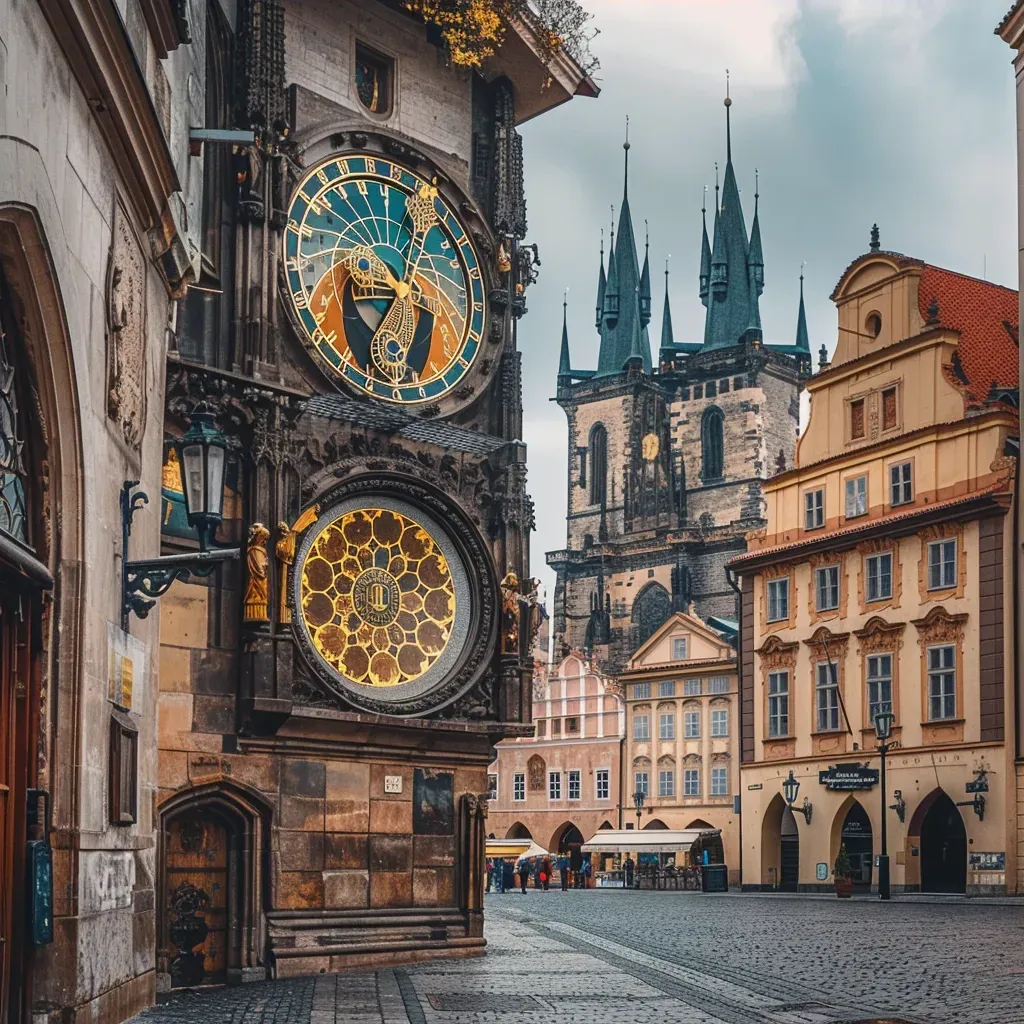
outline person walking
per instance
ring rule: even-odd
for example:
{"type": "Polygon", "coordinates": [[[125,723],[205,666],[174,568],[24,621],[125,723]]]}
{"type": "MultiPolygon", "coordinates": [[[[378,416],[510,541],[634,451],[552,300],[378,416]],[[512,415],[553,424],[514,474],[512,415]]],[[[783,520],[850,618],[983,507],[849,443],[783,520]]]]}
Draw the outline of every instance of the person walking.
{"type": "Polygon", "coordinates": [[[502,860],[502,892],[511,892],[515,887],[515,869],[514,862],[510,860],[502,860]]]}
{"type": "Polygon", "coordinates": [[[522,894],[526,895],[530,869],[529,862],[524,859],[519,862],[517,866],[522,894]]]}
{"type": "Polygon", "coordinates": [[[628,853],[626,859],[623,865],[625,888],[633,888],[635,869],[635,865],[628,853]]]}
{"type": "Polygon", "coordinates": [[[560,877],[560,883],[562,891],[567,891],[569,886],[569,858],[563,855],[559,857],[558,862],[560,877]]]}
{"type": "Polygon", "coordinates": [[[550,858],[544,857],[540,864],[540,873],[539,877],[544,890],[548,890],[550,886],[552,866],[550,858]]]}

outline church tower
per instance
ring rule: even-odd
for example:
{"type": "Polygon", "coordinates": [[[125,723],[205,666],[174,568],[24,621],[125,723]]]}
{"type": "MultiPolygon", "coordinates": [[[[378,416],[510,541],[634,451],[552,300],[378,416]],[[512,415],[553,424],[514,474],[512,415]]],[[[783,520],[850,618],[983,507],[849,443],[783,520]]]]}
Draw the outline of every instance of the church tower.
{"type": "Polygon", "coordinates": [[[558,576],[552,612],[557,643],[592,651],[603,671],[617,671],[672,612],[691,609],[726,635],[735,633],[735,595],[725,575],[725,562],[745,547],[745,534],[763,523],[762,481],[794,460],[800,384],[812,366],[801,292],[795,344],[764,342],[759,302],[765,284],[757,189],[751,231],[747,233],[731,148],[731,98],[726,98],[726,166],[721,186],[716,182],[711,239],[703,209],[698,297],[706,309],[703,341],[676,341],[673,329],[667,264],[658,359],[653,363],[649,333],[652,306],[649,241],[640,264],[629,198],[629,140],[625,141],[623,197],[606,264],[602,244],[595,313],[600,348],[596,370],[572,368],[567,323],[563,321],[556,399],[568,416],[567,547],[546,556],[558,576]]]}

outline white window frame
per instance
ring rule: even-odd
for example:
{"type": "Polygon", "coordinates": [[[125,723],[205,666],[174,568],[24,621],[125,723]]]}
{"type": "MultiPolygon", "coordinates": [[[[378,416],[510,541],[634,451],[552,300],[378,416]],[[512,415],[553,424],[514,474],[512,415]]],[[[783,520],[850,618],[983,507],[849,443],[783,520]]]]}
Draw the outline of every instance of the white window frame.
{"type": "Polygon", "coordinates": [[[675,697],[675,680],[664,680],[659,682],[658,687],[658,698],[675,697]]]}
{"type": "Polygon", "coordinates": [[[675,774],[674,770],[665,770],[659,769],[658,776],[658,794],[659,798],[675,797],[675,774]]]}
{"type": "Polygon", "coordinates": [[[659,714],[659,740],[675,740],[675,714],[671,712],[659,714]]]}
{"type": "Polygon", "coordinates": [[[819,567],[815,568],[815,591],[816,611],[821,612],[838,610],[840,603],[841,579],[840,573],[842,568],[837,564],[819,567]]]}
{"type": "Polygon", "coordinates": [[[789,714],[789,690],[790,674],[788,670],[783,669],[770,672],[768,676],[768,738],[785,737],[790,735],[789,714]]]}
{"type": "Polygon", "coordinates": [[[955,720],[958,716],[958,706],[956,648],[956,644],[941,644],[928,647],[926,652],[928,677],[928,721],[955,720]],[[935,710],[940,712],[937,716],[935,710]]]}
{"type": "Polygon", "coordinates": [[[688,637],[683,636],[681,637],[672,637],[672,643],[673,661],[682,661],[688,659],[688,637]]]}
{"type": "Polygon", "coordinates": [[[711,769],[711,788],[710,795],[714,797],[729,796],[728,768],[720,765],[713,765],[711,769]]]}
{"type": "Polygon", "coordinates": [[[513,802],[524,802],[526,799],[526,777],[525,773],[517,772],[513,774],[513,802]]]}
{"type": "Polygon", "coordinates": [[[642,792],[645,796],[649,796],[649,773],[646,771],[634,771],[634,793],[638,792],[642,792]]]}
{"type": "Polygon", "coordinates": [[[892,550],[871,555],[865,557],[865,601],[872,602],[890,599],[893,594],[893,570],[894,560],[892,550]],[[888,571],[883,571],[887,559],[888,571]],[[882,589],[886,580],[888,585],[882,589]]]}
{"type": "Polygon", "coordinates": [[[788,575],[766,581],[767,622],[786,621],[789,617],[789,588],[790,580],[788,575]]]}
{"type": "Polygon", "coordinates": [[[701,712],[698,710],[684,710],[684,739],[696,739],[701,737],[701,712]]]}
{"type": "Polygon", "coordinates": [[[610,799],[610,770],[607,768],[595,769],[595,799],[599,801],[610,799]]]}
{"type": "Polygon", "coordinates": [[[692,678],[684,680],[684,696],[697,696],[701,695],[702,689],[702,678],[692,678]]]}
{"type": "Polygon", "coordinates": [[[686,768],[683,773],[684,777],[683,797],[701,797],[700,768],[686,768]]]}
{"type": "Polygon", "coordinates": [[[835,732],[841,728],[841,715],[838,667],[835,663],[824,661],[816,663],[815,680],[815,716],[816,732],[835,732]]]}
{"type": "Polygon", "coordinates": [[[719,676],[715,677],[711,677],[709,681],[709,687],[708,692],[711,694],[718,694],[727,693],[729,689],[729,683],[730,681],[728,676],[719,676]]]}
{"type": "Polygon", "coordinates": [[[635,714],[633,720],[633,739],[639,741],[646,741],[650,740],[650,715],[646,714],[635,714]],[[642,729],[640,724],[642,722],[642,729]]]}
{"type": "Polygon", "coordinates": [[[822,528],[825,524],[824,509],[824,488],[816,488],[816,489],[805,492],[805,530],[814,530],[822,528]]]}
{"type": "Polygon", "coordinates": [[[893,507],[910,503],[914,501],[913,491],[913,463],[909,461],[891,465],[889,469],[890,481],[890,503],[893,507]]]}
{"type": "Polygon", "coordinates": [[[562,798],[562,786],[561,771],[553,770],[549,770],[548,775],[548,796],[549,800],[560,801],[562,798]]]}
{"type": "Polygon", "coordinates": [[[567,774],[567,799],[571,801],[578,801],[582,799],[582,782],[581,771],[577,769],[575,770],[569,770],[567,774]]]}
{"type": "Polygon", "coordinates": [[[634,699],[650,699],[650,682],[634,683],[632,690],[632,695],[634,699]]]}
{"type": "Polygon", "coordinates": [[[848,478],[845,482],[845,518],[850,519],[867,514],[868,508],[867,492],[868,482],[868,474],[863,474],[856,477],[848,478]]]}
{"type": "Polygon", "coordinates": [[[728,736],[728,709],[722,708],[712,708],[710,715],[710,734],[712,738],[720,738],[728,736]]]}
{"type": "Polygon", "coordinates": [[[875,713],[884,707],[889,710],[893,710],[892,704],[893,686],[893,655],[890,651],[867,655],[865,671],[867,683],[868,717],[867,728],[873,727],[875,713]]]}
{"type": "Polygon", "coordinates": [[[952,537],[930,542],[927,549],[928,559],[928,590],[943,590],[952,588],[957,585],[958,565],[958,538],[952,537]],[[946,557],[951,550],[952,558],[946,557]]]}

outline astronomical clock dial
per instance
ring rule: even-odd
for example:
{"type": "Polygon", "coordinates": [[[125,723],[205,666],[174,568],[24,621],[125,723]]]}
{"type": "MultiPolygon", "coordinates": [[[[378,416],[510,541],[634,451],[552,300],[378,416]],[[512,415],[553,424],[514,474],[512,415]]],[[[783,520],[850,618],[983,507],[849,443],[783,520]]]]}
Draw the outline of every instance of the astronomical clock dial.
{"type": "Polygon", "coordinates": [[[327,368],[356,388],[381,400],[406,405],[436,401],[462,382],[479,352],[485,323],[485,299],[480,264],[465,227],[432,182],[393,161],[367,155],[353,155],[324,162],[304,177],[292,200],[283,244],[289,300],[307,343],[327,368]]]}
{"type": "Polygon", "coordinates": [[[643,437],[641,444],[641,450],[642,456],[645,461],[652,461],[658,456],[660,449],[660,444],[658,436],[652,432],[643,437]]]}
{"type": "Polygon", "coordinates": [[[471,602],[467,574],[457,550],[440,525],[403,501],[383,499],[375,506],[352,499],[327,514],[307,534],[296,559],[294,579],[294,605],[302,634],[314,657],[328,670],[328,676],[355,697],[362,695],[376,701],[398,701],[425,693],[442,681],[466,645],[471,602]]]}

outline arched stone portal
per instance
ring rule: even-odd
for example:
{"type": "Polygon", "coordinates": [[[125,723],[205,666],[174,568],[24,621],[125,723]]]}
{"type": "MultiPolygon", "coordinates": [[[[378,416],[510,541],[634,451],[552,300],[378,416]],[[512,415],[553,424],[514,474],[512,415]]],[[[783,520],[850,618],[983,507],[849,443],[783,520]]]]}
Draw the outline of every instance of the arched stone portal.
{"type": "Polygon", "coordinates": [[[644,830],[667,830],[668,826],[660,819],[653,819],[643,826],[644,830]]]}
{"type": "Polygon", "coordinates": [[[577,852],[585,840],[579,829],[571,822],[564,822],[555,832],[552,836],[549,848],[550,852],[569,857],[575,847],[577,852]]]}
{"type": "Polygon", "coordinates": [[[838,827],[838,843],[834,843],[833,865],[840,845],[845,846],[851,863],[852,871],[851,877],[855,888],[861,891],[869,891],[872,883],[873,863],[873,832],[869,817],[863,806],[855,799],[851,797],[843,805],[836,816],[834,828],[838,827]]]}
{"type": "Polygon", "coordinates": [[[528,828],[521,822],[515,822],[508,830],[505,837],[507,839],[519,839],[532,840],[532,835],[528,828]]]}
{"type": "Polygon", "coordinates": [[[962,894],[966,892],[967,856],[967,838],[965,825],[959,810],[945,792],[941,792],[932,802],[922,820],[920,831],[921,892],[933,893],[955,893],[962,894]]]}

